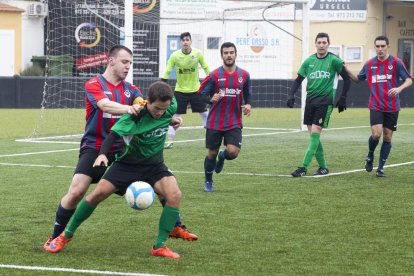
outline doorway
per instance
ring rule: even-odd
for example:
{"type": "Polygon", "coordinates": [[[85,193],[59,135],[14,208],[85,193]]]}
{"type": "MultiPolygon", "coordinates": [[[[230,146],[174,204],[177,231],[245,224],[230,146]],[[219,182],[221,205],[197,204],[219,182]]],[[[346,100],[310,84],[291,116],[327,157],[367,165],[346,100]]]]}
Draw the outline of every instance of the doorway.
{"type": "Polygon", "coordinates": [[[408,71],[410,72],[411,76],[413,76],[414,70],[414,54],[413,56],[414,50],[414,40],[404,39],[399,39],[398,44],[398,56],[404,63],[408,71]]]}
{"type": "Polygon", "coordinates": [[[12,76],[16,73],[14,72],[15,68],[15,31],[13,30],[0,30],[0,38],[2,50],[0,52],[0,76],[12,76]]]}

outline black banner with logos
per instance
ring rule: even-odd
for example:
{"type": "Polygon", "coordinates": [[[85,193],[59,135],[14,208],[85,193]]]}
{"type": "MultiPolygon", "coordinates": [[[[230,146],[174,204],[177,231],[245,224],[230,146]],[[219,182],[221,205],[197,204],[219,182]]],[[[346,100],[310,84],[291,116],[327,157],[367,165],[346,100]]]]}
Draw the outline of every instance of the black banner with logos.
{"type": "MultiPolygon", "coordinates": [[[[124,1],[119,0],[107,1],[92,0],[82,1],[74,1],[48,0],[49,15],[46,19],[47,27],[45,31],[47,54],[51,60],[58,60],[62,59],[67,62],[73,59],[73,66],[72,75],[89,77],[101,73],[105,70],[107,60],[106,56],[108,51],[114,44],[124,44],[124,1]]],[[[134,2],[133,11],[133,47],[134,59],[133,72],[134,78],[144,77],[159,77],[159,35],[160,5],[159,0],[139,0],[134,2]]]]}

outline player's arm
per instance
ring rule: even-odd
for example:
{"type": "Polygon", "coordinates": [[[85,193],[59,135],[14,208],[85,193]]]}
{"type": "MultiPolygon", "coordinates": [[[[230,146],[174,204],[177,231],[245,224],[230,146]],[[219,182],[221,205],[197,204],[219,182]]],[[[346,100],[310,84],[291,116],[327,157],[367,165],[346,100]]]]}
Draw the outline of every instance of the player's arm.
{"type": "Polygon", "coordinates": [[[207,63],[205,60],[204,55],[201,53],[200,52],[199,63],[201,66],[206,75],[209,75],[210,71],[207,63]]]}
{"type": "Polygon", "coordinates": [[[340,74],[343,79],[343,85],[342,92],[341,96],[336,105],[338,108],[339,113],[344,111],[345,109],[346,111],[346,101],[348,90],[349,92],[350,84],[351,80],[349,75],[347,71],[343,65],[341,72],[340,73],[340,74]]]}
{"type": "Polygon", "coordinates": [[[97,102],[98,109],[99,108],[104,112],[112,114],[131,114],[136,115],[138,114],[140,109],[140,105],[136,104],[132,105],[133,106],[125,105],[121,104],[117,102],[109,100],[108,98],[104,98],[97,102]]]}
{"type": "Polygon", "coordinates": [[[161,80],[166,82],[168,80],[171,73],[175,65],[175,56],[173,53],[168,60],[167,65],[166,71],[164,73],[161,78],[161,80]]]}
{"type": "Polygon", "coordinates": [[[92,167],[103,166],[107,167],[108,165],[108,161],[107,154],[112,146],[115,142],[116,140],[120,138],[120,137],[116,132],[112,131],[108,135],[103,142],[98,156],[95,161],[92,167]]]}
{"type": "Polygon", "coordinates": [[[100,109],[104,112],[112,114],[123,114],[127,113],[136,115],[139,108],[139,106],[133,106],[125,105],[109,100],[102,89],[99,83],[95,81],[96,82],[87,82],[85,85],[86,95],[89,100],[94,107],[100,109]]]}
{"type": "Polygon", "coordinates": [[[346,70],[350,78],[353,82],[358,83],[367,79],[367,74],[368,62],[366,62],[363,67],[358,74],[358,75],[355,74],[351,71],[349,69],[345,63],[344,62],[343,66],[346,70]]]}
{"type": "Polygon", "coordinates": [[[244,83],[243,92],[244,106],[243,110],[243,114],[247,116],[250,116],[251,110],[251,105],[250,101],[251,97],[251,89],[250,91],[251,84],[250,75],[248,74],[246,78],[246,82],[244,83]]]}
{"type": "Polygon", "coordinates": [[[299,74],[298,74],[297,78],[294,81],[292,85],[288,95],[287,106],[291,108],[293,108],[295,101],[294,96],[297,91],[301,85],[305,77],[299,74]]]}
{"type": "Polygon", "coordinates": [[[346,65],[344,64],[343,68],[344,68],[348,75],[350,79],[351,80],[355,82],[356,83],[358,83],[362,80],[359,80],[357,75],[352,72],[352,71],[348,69],[346,65]]]}
{"type": "Polygon", "coordinates": [[[388,92],[389,95],[394,96],[400,93],[405,89],[411,86],[412,85],[412,81],[411,77],[407,77],[402,84],[398,87],[391,88],[388,92]]]}
{"type": "Polygon", "coordinates": [[[183,122],[183,118],[180,116],[173,116],[170,121],[170,125],[176,130],[177,129],[181,126],[182,126],[183,122]]]}
{"type": "Polygon", "coordinates": [[[211,74],[208,74],[207,76],[202,82],[199,89],[198,94],[201,94],[202,97],[204,102],[209,103],[211,103],[212,99],[211,97],[215,96],[214,95],[214,81],[211,76],[211,74]]]}

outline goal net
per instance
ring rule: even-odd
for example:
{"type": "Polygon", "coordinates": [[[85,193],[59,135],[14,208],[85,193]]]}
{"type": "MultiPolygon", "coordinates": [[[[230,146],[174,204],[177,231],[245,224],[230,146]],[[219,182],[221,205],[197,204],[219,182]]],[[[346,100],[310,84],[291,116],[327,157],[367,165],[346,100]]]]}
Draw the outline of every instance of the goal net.
{"type": "MultiPolygon", "coordinates": [[[[285,107],[288,92],[303,57],[302,38],[304,34],[301,21],[296,20],[297,13],[300,8],[297,3],[308,2],[299,0],[285,1],[222,1],[134,0],[132,11],[133,26],[132,35],[134,57],[132,82],[143,90],[144,95],[150,83],[159,79],[165,70],[167,61],[172,52],[180,48],[179,35],[183,32],[190,32],[192,36],[192,47],[201,49],[211,70],[221,65],[220,46],[223,42],[232,41],[237,47],[237,65],[249,71],[252,81],[252,105],[254,109],[264,111],[265,122],[261,122],[261,116],[255,120],[253,115],[247,123],[261,127],[281,127],[300,128],[300,112],[293,118],[271,118],[272,109],[285,107]],[[286,121],[293,122],[289,127],[286,121]]],[[[109,48],[116,44],[124,44],[126,31],[124,27],[125,23],[125,1],[119,0],[106,1],[96,0],[47,0],[48,14],[46,21],[46,74],[40,118],[33,132],[33,137],[41,137],[62,136],[72,134],[82,134],[85,121],[85,101],[84,84],[90,78],[104,71],[106,64],[106,55],[109,48]]],[[[199,120],[187,120],[188,125],[201,125],[199,120]]],[[[170,75],[170,84],[174,86],[175,72],[170,75]]],[[[200,67],[200,77],[204,78],[205,74],[200,67]]]]}

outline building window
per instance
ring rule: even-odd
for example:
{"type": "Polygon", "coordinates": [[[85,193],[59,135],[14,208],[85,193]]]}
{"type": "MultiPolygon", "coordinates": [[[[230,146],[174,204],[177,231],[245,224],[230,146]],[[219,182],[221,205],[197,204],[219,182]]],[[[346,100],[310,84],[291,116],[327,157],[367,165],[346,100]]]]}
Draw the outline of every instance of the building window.
{"type": "Polygon", "coordinates": [[[207,49],[219,49],[220,39],[220,37],[208,37],[207,40],[207,49]]]}

